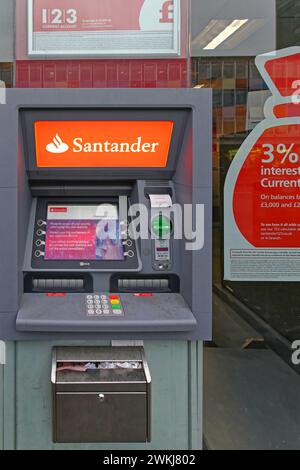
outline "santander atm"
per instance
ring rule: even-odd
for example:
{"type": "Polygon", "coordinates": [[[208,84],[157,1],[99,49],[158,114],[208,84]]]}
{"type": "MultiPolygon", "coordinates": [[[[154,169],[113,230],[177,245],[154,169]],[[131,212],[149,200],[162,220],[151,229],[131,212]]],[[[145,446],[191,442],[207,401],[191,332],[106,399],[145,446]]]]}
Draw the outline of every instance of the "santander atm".
{"type": "Polygon", "coordinates": [[[63,445],[105,448],[118,443],[124,447],[135,442],[138,448],[172,448],[172,442],[182,448],[196,448],[200,445],[201,407],[202,342],[211,338],[211,101],[208,90],[16,90],[8,92],[7,105],[1,105],[0,212],[2,221],[0,251],[1,263],[0,338],[19,351],[12,356],[10,363],[15,370],[17,387],[25,368],[28,374],[22,395],[46,401],[43,407],[36,406],[30,415],[35,414],[44,440],[39,443],[30,441],[31,420],[26,420],[26,408],[17,402],[27,426],[16,439],[26,447],[55,448],[63,445]],[[39,393],[34,385],[38,375],[43,392],[39,393]]]}

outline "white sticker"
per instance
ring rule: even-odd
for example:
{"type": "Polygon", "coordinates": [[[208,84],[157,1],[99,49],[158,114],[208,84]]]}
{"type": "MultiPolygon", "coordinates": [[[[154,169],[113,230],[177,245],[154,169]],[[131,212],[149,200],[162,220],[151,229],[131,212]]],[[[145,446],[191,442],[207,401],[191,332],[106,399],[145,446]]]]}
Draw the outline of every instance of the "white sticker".
{"type": "Polygon", "coordinates": [[[151,207],[154,208],[168,208],[172,207],[172,200],[170,196],[171,195],[164,194],[166,195],[149,195],[151,203],[151,207]]]}

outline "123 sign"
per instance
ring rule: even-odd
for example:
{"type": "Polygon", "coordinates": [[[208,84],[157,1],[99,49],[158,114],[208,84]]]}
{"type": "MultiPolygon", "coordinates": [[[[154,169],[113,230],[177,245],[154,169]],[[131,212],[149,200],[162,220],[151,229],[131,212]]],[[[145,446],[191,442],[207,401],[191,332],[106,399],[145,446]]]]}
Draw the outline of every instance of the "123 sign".
{"type": "Polygon", "coordinates": [[[169,56],[180,55],[180,0],[90,0],[86,2],[79,0],[28,0],[28,56],[109,56],[114,57],[125,56],[169,56]]]}
{"type": "Polygon", "coordinates": [[[58,8],[50,9],[44,9],[46,8],[42,9],[42,24],[45,25],[60,25],[65,23],[70,24],[77,24],[78,20],[78,14],[76,9],[71,8],[67,9],[68,10],[58,8]]]}

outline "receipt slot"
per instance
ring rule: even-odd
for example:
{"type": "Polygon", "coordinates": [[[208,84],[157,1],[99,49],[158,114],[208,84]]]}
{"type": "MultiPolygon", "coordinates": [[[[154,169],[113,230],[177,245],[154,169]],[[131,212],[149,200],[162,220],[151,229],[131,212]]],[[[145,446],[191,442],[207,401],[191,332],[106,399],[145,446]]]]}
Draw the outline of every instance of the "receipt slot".
{"type": "Polygon", "coordinates": [[[146,442],[151,440],[151,377],[143,349],[138,347],[97,347],[68,347],[58,347],[53,350],[52,367],[53,419],[53,442],[146,442]]]}

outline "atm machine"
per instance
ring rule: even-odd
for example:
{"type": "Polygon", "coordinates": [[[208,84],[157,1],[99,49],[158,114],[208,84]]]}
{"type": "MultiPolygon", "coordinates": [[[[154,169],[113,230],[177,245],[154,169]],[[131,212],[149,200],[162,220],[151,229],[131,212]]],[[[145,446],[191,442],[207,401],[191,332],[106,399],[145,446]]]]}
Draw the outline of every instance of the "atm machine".
{"type": "Polygon", "coordinates": [[[210,90],[12,90],[7,92],[7,104],[0,106],[1,138],[0,174],[0,278],[0,339],[6,344],[6,364],[3,368],[3,398],[6,412],[3,448],[150,449],[201,448],[202,396],[202,342],[211,338],[211,96],[210,90]]]}

